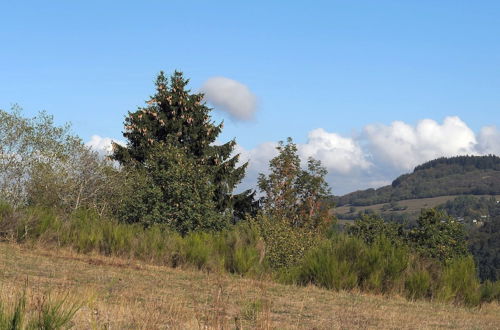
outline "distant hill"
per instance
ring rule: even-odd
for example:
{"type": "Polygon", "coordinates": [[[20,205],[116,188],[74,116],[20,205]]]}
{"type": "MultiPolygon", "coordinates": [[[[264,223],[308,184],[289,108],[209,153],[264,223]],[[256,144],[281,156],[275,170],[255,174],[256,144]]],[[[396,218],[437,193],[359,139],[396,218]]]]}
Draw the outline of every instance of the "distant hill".
{"type": "Polygon", "coordinates": [[[393,181],[391,185],[386,186],[376,189],[369,189],[350,193],[343,196],[333,198],[337,206],[351,205],[356,206],[363,206],[400,201],[410,199],[416,199],[455,195],[500,195],[500,157],[489,155],[487,156],[460,156],[448,158],[439,158],[425,163],[416,167],[412,173],[402,175],[393,181]]]}

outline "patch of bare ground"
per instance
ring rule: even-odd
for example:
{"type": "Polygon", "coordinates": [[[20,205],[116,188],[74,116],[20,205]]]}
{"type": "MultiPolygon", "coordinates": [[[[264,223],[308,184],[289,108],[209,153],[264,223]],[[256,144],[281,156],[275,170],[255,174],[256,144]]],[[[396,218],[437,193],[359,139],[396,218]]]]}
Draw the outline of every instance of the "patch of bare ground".
{"type": "Polygon", "coordinates": [[[41,247],[36,248],[4,243],[0,245],[0,278],[1,300],[7,301],[27,286],[30,302],[40,295],[67,296],[67,301],[82,304],[73,319],[73,328],[78,329],[306,329],[352,329],[356,328],[411,329],[500,329],[500,305],[488,304],[476,309],[468,309],[455,306],[424,301],[410,302],[401,297],[388,297],[349,292],[336,292],[320,289],[314,286],[302,287],[282,285],[266,280],[245,279],[229,275],[149,265],[132,260],[90,255],[76,254],[68,250],[51,250],[41,247]]]}

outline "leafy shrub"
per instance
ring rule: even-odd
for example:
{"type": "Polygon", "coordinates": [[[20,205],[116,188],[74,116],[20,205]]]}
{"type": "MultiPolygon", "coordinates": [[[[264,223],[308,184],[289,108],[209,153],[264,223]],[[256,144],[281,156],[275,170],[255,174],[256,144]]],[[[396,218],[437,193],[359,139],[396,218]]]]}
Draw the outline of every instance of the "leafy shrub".
{"type": "Polygon", "coordinates": [[[273,218],[261,215],[254,221],[265,243],[265,257],[271,268],[276,269],[289,267],[295,265],[301,261],[307,251],[314,246],[317,242],[318,235],[316,231],[308,228],[290,226],[289,222],[285,219],[277,218],[273,218]]]}
{"type": "Polygon", "coordinates": [[[465,238],[465,231],[462,224],[459,223],[445,213],[434,209],[423,210],[417,221],[417,227],[411,230],[408,235],[411,243],[416,250],[423,256],[433,258],[444,261],[457,257],[463,257],[467,255],[467,250],[465,238]]]}
{"type": "Polygon", "coordinates": [[[347,229],[349,234],[360,238],[367,243],[372,244],[379,236],[383,236],[394,242],[404,242],[405,234],[401,225],[391,222],[385,222],[384,219],[376,215],[371,215],[361,214],[359,218],[355,220],[354,224],[347,229]]]}

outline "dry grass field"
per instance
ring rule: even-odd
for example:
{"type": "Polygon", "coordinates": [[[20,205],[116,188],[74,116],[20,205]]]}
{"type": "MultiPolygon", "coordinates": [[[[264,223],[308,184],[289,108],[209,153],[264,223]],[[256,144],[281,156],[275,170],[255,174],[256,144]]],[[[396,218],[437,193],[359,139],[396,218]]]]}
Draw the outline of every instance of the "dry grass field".
{"type": "Polygon", "coordinates": [[[76,254],[67,250],[49,250],[42,247],[31,247],[0,243],[0,299],[5,303],[13,300],[13,296],[27,288],[28,309],[47,298],[64,299],[67,307],[75,303],[81,306],[73,318],[72,324],[75,329],[317,329],[381,328],[386,329],[491,329],[500,328],[500,305],[488,304],[476,309],[471,309],[423,301],[409,302],[400,297],[388,297],[345,292],[334,292],[312,287],[300,287],[281,285],[265,280],[244,279],[229,275],[148,265],[130,260],[76,254]]]}

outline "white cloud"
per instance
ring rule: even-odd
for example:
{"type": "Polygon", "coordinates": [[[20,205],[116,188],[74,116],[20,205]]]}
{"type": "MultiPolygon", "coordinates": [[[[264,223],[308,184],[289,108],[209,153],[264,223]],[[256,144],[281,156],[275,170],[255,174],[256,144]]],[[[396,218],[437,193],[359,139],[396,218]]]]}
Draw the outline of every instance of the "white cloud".
{"type": "Polygon", "coordinates": [[[493,154],[500,155],[500,131],[496,127],[492,126],[486,126],[481,129],[478,139],[479,143],[478,148],[479,152],[483,154],[493,154]]]}
{"type": "Polygon", "coordinates": [[[248,150],[237,144],[234,150],[234,154],[240,154],[239,161],[239,166],[248,161],[248,166],[243,180],[237,189],[240,191],[248,189],[255,189],[257,185],[257,180],[259,173],[268,173],[268,166],[269,160],[276,156],[277,152],[276,148],[279,143],[273,142],[265,142],[252,149],[248,150]]]}
{"type": "Polygon", "coordinates": [[[321,128],[318,128],[308,133],[308,139],[307,143],[298,145],[299,152],[303,159],[310,157],[321,160],[322,163],[328,170],[345,174],[351,172],[354,168],[367,169],[372,165],[365,157],[361,148],[354,139],[343,137],[335,133],[330,133],[321,128]]]}
{"type": "Polygon", "coordinates": [[[88,147],[97,152],[101,155],[109,155],[113,152],[112,146],[112,142],[114,142],[121,145],[125,145],[125,143],[121,141],[117,140],[107,137],[102,137],[98,135],[92,135],[91,140],[84,144],[88,147]]]}
{"type": "MultiPolygon", "coordinates": [[[[451,116],[445,118],[442,124],[430,119],[423,119],[414,126],[400,121],[395,121],[389,125],[373,124],[365,126],[362,135],[355,137],[347,137],[319,128],[309,132],[307,142],[303,144],[297,144],[299,154],[304,162],[309,157],[321,160],[323,165],[329,170],[327,178],[334,194],[338,195],[360,189],[375,188],[389,184],[399,175],[412,171],[414,167],[427,161],[443,156],[500,154],[500,131],[493,126],[483,127],[477,135],[458,117],[451,116]]],[[[250,160],[247,175],[241,185],[244,189],[256,187],[258,172],[267,173],[269,160],[277,154],[275,149],[277,142],[266,142],[249,151],[238,145],[235,151],[241,154],[241,162],[250,160]]]]}
{"type": "Polygon", "coordinates": [[[379,124],[368,125],[364,128],[365,138],[367,140],[369,152],[373,155],[375,162],[392,166],[398,169],[407,171],[412,170],[415,166],[427,161],[444,156],[451,156],[469,154],[478,154],[477,145],[477,141],[474,133],[459,117],[446,117],[442,125],[433,120],[427,119],[422,120],[414,127],[398,120],[388,126],[379,124]]]}
{"type": "Polygon", "coordinates": [[[214,77],[207,80],[202,86],[201,90],[205,95],[205,100],[215,106],[217,110],[225,111],[231,115],[234,119],[241,120],[250,120],[253,118],[257,108],[257,99],[247,86],[237,81],[223,77],[214,77]]]}

